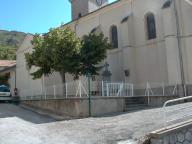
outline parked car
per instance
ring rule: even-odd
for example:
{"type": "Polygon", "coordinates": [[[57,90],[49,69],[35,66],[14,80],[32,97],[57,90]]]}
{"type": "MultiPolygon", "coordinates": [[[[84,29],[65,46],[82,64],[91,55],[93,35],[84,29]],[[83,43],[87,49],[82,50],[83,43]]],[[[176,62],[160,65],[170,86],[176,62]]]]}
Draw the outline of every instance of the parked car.
{"type": "Polygon", "coordinates": [[[1,85],[0,88],[0,101],[10,101],[8,102],[12,101],[12,97],[11,92],[9,88],[10,87],[4,86],[6,85],[1,85]]]}

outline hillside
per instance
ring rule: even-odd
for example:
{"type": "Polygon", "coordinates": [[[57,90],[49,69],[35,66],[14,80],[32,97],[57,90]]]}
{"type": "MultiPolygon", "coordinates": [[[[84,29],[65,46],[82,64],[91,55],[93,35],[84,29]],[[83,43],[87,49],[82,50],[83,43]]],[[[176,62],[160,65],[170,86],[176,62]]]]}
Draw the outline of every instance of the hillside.
{"type": "Polygon", "coordinates": [[[16,54],[15,56],[16,51],[24,39],[24,38],[26,35],[25,33],[14,31],[10,31],[0,30],[0,59],[4,59],[3,60],[7,59],[12,60],[16,58],[16,54]]]}

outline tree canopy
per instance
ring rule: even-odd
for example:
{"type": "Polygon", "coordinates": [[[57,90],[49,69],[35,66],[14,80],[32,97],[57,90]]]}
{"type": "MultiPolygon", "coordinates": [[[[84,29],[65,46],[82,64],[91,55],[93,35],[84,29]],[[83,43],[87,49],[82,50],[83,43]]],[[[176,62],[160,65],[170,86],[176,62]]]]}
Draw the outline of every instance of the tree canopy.
{"type": "Polygon", "coordinates": [[[111,47],[112,46],[108,43],[108,39],[104,37],[103,33],[99,34],[90,33],[89,35],[85,35],[82,39],[81,43],[82,45],[80,52],[80,69],[77,74],[76,72],[77,77],[81,75],[85,75],[89,73],[89,74],[94,75],[98,75],[98,70],[99,72],[100,67],[98,67],[99,62],[100,63],[106,58],[107,54],[107,49],[110,49],[111,47]]]}
{"type": "Polygon", "coordinates": [[[88,73],[92,75],[97,75],[99,68],[97,66],[100,62],[106,58],[107,53],[107,49],[109,49],[110,45],[107,38],[102,34],[97,35],[92,33],[88,35],[84,35],[82,39],[78,38],[74,32],[68,27],[63,28],[61,27],[59,28],[51,29],[48,33],[43,36],[39,35],[38,34],[34,36],[32,43],[34,47],[32,53],[26,53],[25,55],[27,63],[30,69],[33,65],[34,66],[38,67],[38,70],[31,74],[34,79],[41,78],[42,75],[48,75],[55,71],[60,72],[64,83],[65,81],[65,74],[67,73],[72,74],[75,80],[81,75],[85,75],[88,73]]]}

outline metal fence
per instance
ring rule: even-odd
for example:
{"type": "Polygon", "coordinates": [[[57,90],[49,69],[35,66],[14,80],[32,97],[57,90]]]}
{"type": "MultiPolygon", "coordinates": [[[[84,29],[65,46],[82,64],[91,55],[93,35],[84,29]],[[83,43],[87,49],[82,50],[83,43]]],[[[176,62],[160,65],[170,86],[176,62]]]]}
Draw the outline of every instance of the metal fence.
{"type": "Polygon", "coordinates": [[[168,84],[163,82],[161,83],[148,82],[144,84],[135,84],[134,87],[135,87],[134,90],[134,95],[139,96],[144,96],[142,95],[149,96],[174,96],[179,95],[180,85],[181,84],[174,83],[170,83],[168,84]]]}
{"type": "MultiPolygon", "coordinates": [[[[150,83],[148,82],[144,84],[136,84],[121,82],[116,82],[96,81],[91,81],[91,96],[113,97],[122,97],[143,96],[166,96],[179,95],[179,85],[177,84],[168,84],[170,85],[163,83],[150,83]]],[[[88,97],[88,82],[86,81],[80,80],[78,81],[68,82],[64,84],[56,85],[42,86],[41,88],[37,89],[32,88],[30,89],[24,89],[19,91],[19,94],[22,100],[44,99],[54,99],[75,98],[83,98],[88,97]]]]}
{"type": "MultiPolygon", "coordinates": [[[[44,86],[40,89],[26,89],[20,90],[19,94],[21,98],[21,100],[25,100],[42,99],[54,99],[73,98],[83,98],[88,97],[88,83],[85,81],[74,81],[72,82],[68,82],[64,84],[56,85],[44,86]]],[[[112,97],[121,96],[133,96],[133,84],[125,83],[113,83],[101,81],[94,81],[92,82],[91,83],[91,95],[94,96],[112,97]]]]}
{"type": "Polygon", "coordinates": [[[164,103],[163,107],[164,113],[164,127],[167,128],[167,126],[171,124],[180,122],[185,121],[192,118],[192,110],[191,112],[192,104],[192,96],[187,96],[189,97],[177,98],[179,99],[170,100],[164,103]]]}

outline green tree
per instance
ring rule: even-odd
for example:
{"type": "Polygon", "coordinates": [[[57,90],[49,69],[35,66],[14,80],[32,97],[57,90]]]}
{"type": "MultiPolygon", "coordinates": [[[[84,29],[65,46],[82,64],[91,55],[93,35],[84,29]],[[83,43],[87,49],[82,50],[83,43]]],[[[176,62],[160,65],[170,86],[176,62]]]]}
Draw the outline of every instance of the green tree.
{"type": "Polygon", "coordinates": [[[104,36],[102,33],[98,34],[90,33],[89,35],[85,35],[82,39],[81,43],[82,45],[82,47],[79,54],[80,66],[78,67],[77,68],[75,72],[75,77],[77,78],[82,75],[88,75],[86,74],[94,75],[98,75],[98,72],[100,68],[98,65],[100,63],[106,58],[107,54],[107,50],[111,48],[111,46],[108,42],[108,38],[104,37],[104,36]]]}
{"type": "Polygon", "coordinates": [[[8,79],[9,81],[10,75],[11,74],[7,73],[3,75],[0,75],[0,85],[5,85],[9,86],[8,79]]]}
{"type": "Polygon", "coordinates": [[[81,42],[79,38],[77,38],[74,32],[68,27],[64,28],[59,28],[51,29],[45,36],[35,35],[33,40],[32,43],[34,47],[33,49],[34,49],[32,53],[28,53],[25,55],[27,63],[30,69],[32,67],[30,66],[35,66],[39,68],[38,70],[31,74],[32,75],[34,79],[39,78],[43,75],[48,75],[55,71],[60,72],[63,82],[65,82],[65,74],[67,73],[71,73],[73,67],[78,66],[79,62],[75,60],[80,51],[81,46],[81,42]]]}
{"type": "Polygon", "coordinates": [[[68,73],[73,75],[76,80],[79,76],[86,75],[86,74],[97,75],[99,69],[98,64],[105,59],[107,54],[107,50],[111,47],[109,43],[107,37],[106,39],[102,33],[98,35],[94,34],[85,35],[81,40],[77,38],[74,32],[68,27],[62,28],[51,29],[45,36],[35,35],[32,43],[34,47],[32,53],[28,53],[25,55],[28,66],[31,68],[31,66],[35,66],[39,68],[38,70],[31,74],[34,79],[39,78],[43,75],[48,75],[55,71],[60,72],[63,82],[65,82],[65,74],[68,73]]]}

